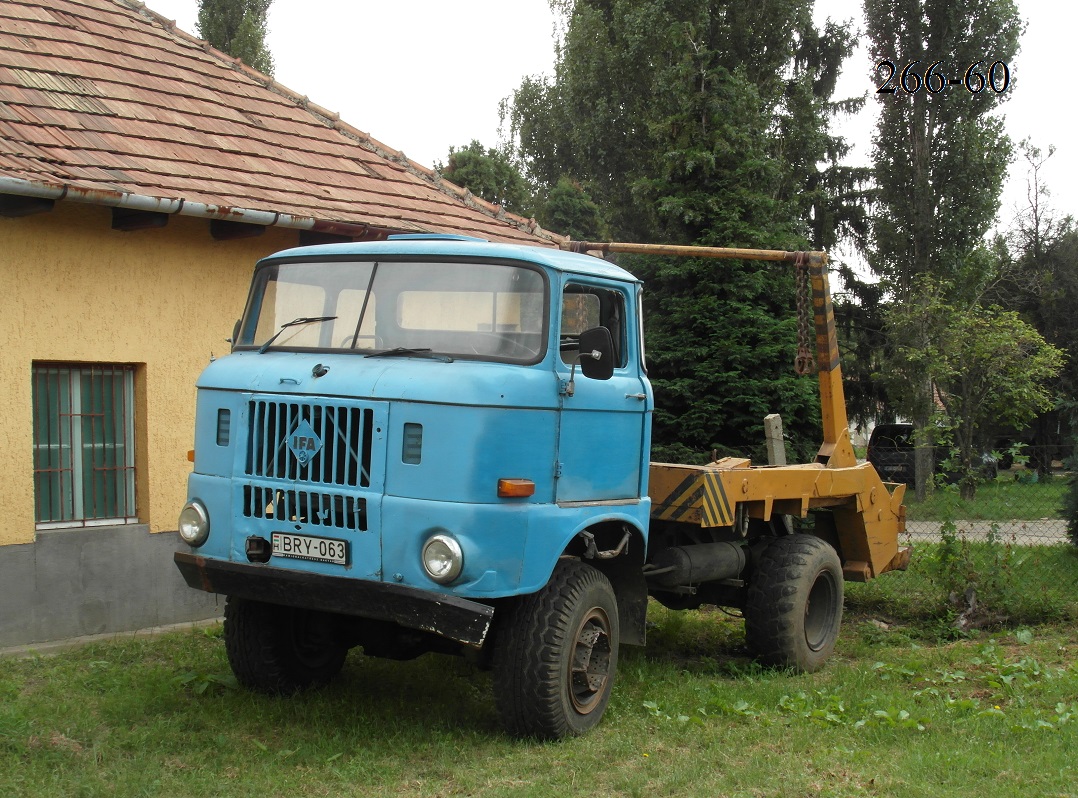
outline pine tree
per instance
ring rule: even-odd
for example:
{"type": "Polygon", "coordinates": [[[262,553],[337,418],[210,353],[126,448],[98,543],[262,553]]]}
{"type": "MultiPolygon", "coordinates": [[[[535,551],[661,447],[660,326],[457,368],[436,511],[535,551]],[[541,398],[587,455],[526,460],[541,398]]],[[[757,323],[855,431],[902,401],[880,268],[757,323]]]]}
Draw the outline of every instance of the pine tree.
{"type": "Polygon", "coordinates": [[[516,167],[504,152],[491,148],[484,148],[478,140],[474,140],[468,145],[460,148],[450,147],[447,164],[436,163],[436,169],[441,176],[457,185],[467,188],[475,195],[489,202],[501,206],[511,213],[526,215],[531,211],[532,199],[527,183],[516,167]]]}
{"type": "MultiPolygon", "coordinates": [[[[749,3],[720,0],[560,0],[566,23],[553,78],[527,78],[514,94],[509,115],[511,135],[530,176],[546,191],[566,177],[583,189],[599,209],[602,224],[614,240],[790,249],[832,245],[832,231],[857,222],[837,201],[836,183],[854,179],[839,168],[844,144],[828,133],[828,121],[839,106],[831,101],[835,76],[852,40],[843,27],[813,28],[809,0],[765,0],[749,3]]],[[[704,458],[713,450],[761,453],[765,414],[780,411],[799,457],[814,452],[819,440],[816,383],[793,375],[796,332],[793,273],[789,268],[744,262],[625,257],[622,262],[644,279],[648,369],[658,397],[654,428],[656,458],[704,458]]]]}

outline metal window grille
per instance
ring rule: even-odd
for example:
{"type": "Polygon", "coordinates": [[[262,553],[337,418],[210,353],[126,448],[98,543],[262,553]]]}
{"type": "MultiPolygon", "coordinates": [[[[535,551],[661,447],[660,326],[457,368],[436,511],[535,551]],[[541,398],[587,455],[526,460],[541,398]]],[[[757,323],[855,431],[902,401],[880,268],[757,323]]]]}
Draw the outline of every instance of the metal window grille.
{"type": "Polygon", "coordinates": [[[91,364],[40,364],[33,364],[32,386],[35,501],[35,518],[39,528],[137,523],[135,496],[134,382],[134,367],[129,365],[91,364]]]}

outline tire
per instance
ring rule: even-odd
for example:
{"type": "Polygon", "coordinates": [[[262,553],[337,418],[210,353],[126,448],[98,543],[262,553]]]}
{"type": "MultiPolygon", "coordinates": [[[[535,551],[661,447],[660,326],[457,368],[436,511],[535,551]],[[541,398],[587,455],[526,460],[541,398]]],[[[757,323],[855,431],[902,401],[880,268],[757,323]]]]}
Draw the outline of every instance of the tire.
{"type": "Polygon", "coordinates": [[[775,539],[767,546],[756,565],[748,588],[745,615],[747,644],[753,655],[765,665],[789,668],[801,672],[811,672],[820,668],[832,653],[840,630],[843,604],[843,578],[840,560],[834,548],[822,539],[806,534],[796,534],[775,539]]]}
{"type": "Polygon", "coordinates": [[[619,619],[615,594],[607,577],[594,568],[576,560],[560,560],[546,586],[537,593],[521,597],[498,611],[503,615],[498,627],[494,656],[494,695],[505,729],[513,736],[555,739],[582,734],[598,724],[608,704],[616,672],[620,635],[619,619]]]}
{"type": "Polygon", "coordinates": [[[255,691],[271,694],[289,694],[331,680],[342,668],[348,648],[334,639],[332,618],[324,613],[236,598],[229,596],[225,608],[224,636],[228,659],[233,672],[240,684],[255,691]]]}

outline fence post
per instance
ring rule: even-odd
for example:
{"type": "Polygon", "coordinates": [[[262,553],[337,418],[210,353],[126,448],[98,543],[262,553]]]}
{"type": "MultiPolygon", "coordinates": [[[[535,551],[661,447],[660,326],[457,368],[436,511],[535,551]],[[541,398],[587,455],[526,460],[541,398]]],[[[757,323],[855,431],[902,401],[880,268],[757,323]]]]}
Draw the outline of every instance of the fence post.
{"type": "Polygon", "coordinates": [[[764,419],[765,438],[769,465],[787,465],[781,416],[780,414],[768,414],[764,419]]]}

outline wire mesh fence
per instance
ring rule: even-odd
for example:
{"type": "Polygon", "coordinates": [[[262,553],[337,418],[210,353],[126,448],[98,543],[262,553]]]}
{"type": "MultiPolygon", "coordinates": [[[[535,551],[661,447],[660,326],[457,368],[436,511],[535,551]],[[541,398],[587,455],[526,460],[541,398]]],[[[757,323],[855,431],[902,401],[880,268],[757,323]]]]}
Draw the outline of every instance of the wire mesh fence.
{"type": "Polygon", "coordinates": [[[962,499],[956,486],[937,484],[921,502],[907,492],[907,529],[902,542],[913,547],[913,557],[908,572],[888,575],[865,586],[855,586],[849,592],[852,605],[860,604],[895,614],[933,615],[951,620],[957,628],[1078,619],[1078,547],[1068,533],[1068,522],[1064,513],[1064,498],[1074,477],[1052,453],[1034,452],[1025,463],[1011,466],[979,484],[973,499],[962,499]]]}

